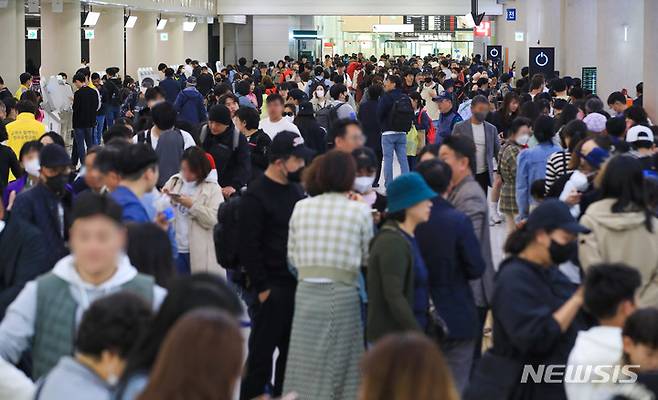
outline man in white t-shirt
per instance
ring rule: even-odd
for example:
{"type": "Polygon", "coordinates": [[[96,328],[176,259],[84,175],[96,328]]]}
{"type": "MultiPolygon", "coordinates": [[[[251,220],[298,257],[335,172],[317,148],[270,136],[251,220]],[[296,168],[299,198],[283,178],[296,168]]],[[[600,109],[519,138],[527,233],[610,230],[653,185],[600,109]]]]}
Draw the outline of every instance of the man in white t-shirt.
{"type": "Polygon", "coordinates": [[[278,94],[271,94],[266,99],[268,118],[262,119],[259,125],[259,129],[262,129],[272,140],[279,132],[288,131],[296,133],[301,136],[300,132],[296,125],[288,120],[283,118],[283,112],[284,100],[282,96],[278,94]]]}

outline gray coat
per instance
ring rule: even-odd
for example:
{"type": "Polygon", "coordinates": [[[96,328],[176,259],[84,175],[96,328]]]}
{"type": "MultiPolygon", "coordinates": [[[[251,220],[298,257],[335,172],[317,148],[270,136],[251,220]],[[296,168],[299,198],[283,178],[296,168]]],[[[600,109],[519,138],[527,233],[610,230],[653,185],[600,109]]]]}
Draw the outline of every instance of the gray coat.
{"type": "Polygon", "coordinates": [[[54,367],[41,383],[37,398],[39,400],[53,400],[58,399],[77,400],[92,399],[103,400],[110,399],[112,392],[112,387],[93,371],[70,356],[66,356],[61,358],[57,365],[54,367]]]}
{"type": "MultiPolygon", "coordinates": [[[[493,173],[494,173],[493,159],[498,156],[500,148],[500,144],[496,127],[492,124],[486,121],[484,122],[485,140],[485,145],[487,168],[489,175],[491,185],[494,181],[493,173]]],[[[452,135],[461,135],[466,136],[473,140],[473,131],[470,119],[458,123],[453,127],[452,135]]]]}
{"type": "Polygon", "coordinates": [[[478,184],[471,174],[462,180],[449,194],[448,199],[458,210],[466,214],[470,219],[473,225],[476,236],[480,243],[482,256],[486,265],[484,273],[480,279],[472,280],[470,282],[474,297],[476,306],[481,307],[489,307],[493,295],[495,270],[493,265],[490,238],[489,220],[487,199],[479,184],[478,184]]]}

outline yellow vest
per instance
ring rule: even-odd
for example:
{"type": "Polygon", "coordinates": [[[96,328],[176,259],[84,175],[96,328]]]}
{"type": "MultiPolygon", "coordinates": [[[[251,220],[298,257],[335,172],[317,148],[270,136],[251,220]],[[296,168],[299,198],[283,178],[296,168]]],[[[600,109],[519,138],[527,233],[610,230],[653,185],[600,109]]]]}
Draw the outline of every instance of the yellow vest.
{"type": "Polygon", "coordinates": [[[7,145],[13,150],[17,157],[19,156],[20,150],[25,142],[37,140],[46,132],[46,127],[40,122],[36,120],[34,114],[25,112],[19,114],[14,122],[7,124],[6,128],[8,136],[8,141],[7,145]]]}
{"type": "Polygon", "coordinates": [[[19,101],[23,93],[29,89],[28,87],[21,84],[15,93],[14,96],[18,102],[18,99],[19,101]]]}

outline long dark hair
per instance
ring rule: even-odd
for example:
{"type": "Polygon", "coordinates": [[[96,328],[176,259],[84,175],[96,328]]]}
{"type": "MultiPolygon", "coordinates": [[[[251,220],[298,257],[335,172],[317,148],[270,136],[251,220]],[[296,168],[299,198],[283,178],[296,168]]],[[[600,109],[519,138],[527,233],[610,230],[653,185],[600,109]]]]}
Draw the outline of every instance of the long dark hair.
{"type": "Polygon", "coordinates": [[[652,221],[653,216],[646,200],[646,189],[645,191],[643,168],[641,162],[633,157],[621,155],[611,158],[605,166],[599,181],[597,181],[603,199],[611,198],[617,200],[610,209],[614,213],[622,213],[632,211],[642,211],[645,215],[645,227],[649,232],[653,232],[652,221]]]}
{"type": "Polygon", "coordinates": [[[521,106],[519,96],[515,92],[511,91],[506,93],[503,99],[502,105],[499,111],[500,112],[503,123],[508,125],[518,116],[519,112],[521,106]],[[510,104],[515,101],[520,104],[515,112],[510,112],[510,104]]]}
{"type": "Polygon", "coordinates": [[[121,398],[128,382],[132,376],[141,372],[148,372],[153,365],[161,345],[170,329],[182,315],[189,311],[203,307],[211,307],[225,311],[237,318],[242,315],[242,305],[236,294],[220,276],[204,273],[200,273],[178,279],[170,285],[168,294],[148,329],[135,344],[133,350],[126,361],[126,367],[117,391],[117,398],[121,398]]]}
{"type": "Polygon", "coordinates": [[[132,264],[141,273],[153,276],[157,284],[162,287],[167,288],[171,280],[175,274],[171,243],[166,232],[153,223],[132,223],[127,225],[127,254],[132,264]]]}

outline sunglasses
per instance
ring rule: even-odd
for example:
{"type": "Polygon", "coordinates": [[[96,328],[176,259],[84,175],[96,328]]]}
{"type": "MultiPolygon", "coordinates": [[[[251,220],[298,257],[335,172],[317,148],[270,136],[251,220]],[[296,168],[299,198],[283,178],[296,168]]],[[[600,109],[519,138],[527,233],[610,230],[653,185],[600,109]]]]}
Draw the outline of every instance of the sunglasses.
{"type": "Polygon", "coordinates": [[[283,112],[283,116],[285,117],[286,116],[290,117],[294,116],[294,113],[292,112],[283,112]]]}

